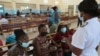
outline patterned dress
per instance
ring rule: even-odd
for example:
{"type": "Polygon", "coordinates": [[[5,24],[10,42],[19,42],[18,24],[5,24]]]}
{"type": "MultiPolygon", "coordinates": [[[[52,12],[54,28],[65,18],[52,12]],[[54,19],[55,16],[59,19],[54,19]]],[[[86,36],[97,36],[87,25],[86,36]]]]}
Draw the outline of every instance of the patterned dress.
{"type": "Polygon", "coordinates": [[[36,52],[36,56],[51,56],[49,55],[49,46],[50,45],[48,39],[46,37],[39,37],[39,36],[34,40],[34,45],[35,45],[35,52],[36,52]],[[38,49],[39,49],[40,53],[38,53],[37,47],[38,47],[38,49]],[[37,44],[39,44],[37,45],[37,44]],[[38,55],[39,54],[39,55],[38,55]]]}
{"type": "Polygon", "coordinates": [[[17,45],[14,45],[8,52],[8,56],[28,56],[28,53],[22,48],[17,45]]]}

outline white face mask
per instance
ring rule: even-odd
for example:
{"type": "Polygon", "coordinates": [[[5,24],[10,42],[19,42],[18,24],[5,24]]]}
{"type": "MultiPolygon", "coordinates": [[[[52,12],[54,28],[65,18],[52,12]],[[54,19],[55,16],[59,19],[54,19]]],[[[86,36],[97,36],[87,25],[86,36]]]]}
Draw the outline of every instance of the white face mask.
{"type": "Polygon", "coordinates": [[[85,23],[84,18],[85,17],[81,17],[82,19],[82,24],[84,24],[85,23]]]}
{"type": "Polygon", "coordinates": [[[24,48],[25,48],[29,47],[29,43],[23,42],[21,46],[24,48]]]}
{"type": "Polygon", "coordinates": [[[61,31],[62,33],[66,33],[67,30],[66,27],[62,28],[61,31]]]}

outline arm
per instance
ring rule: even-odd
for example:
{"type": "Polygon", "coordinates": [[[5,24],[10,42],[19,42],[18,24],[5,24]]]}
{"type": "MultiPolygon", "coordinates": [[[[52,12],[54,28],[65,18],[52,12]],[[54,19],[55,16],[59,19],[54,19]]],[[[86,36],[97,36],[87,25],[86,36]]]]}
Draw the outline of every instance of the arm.
{"type": "Polygon", "coordinates": [[[78,56],[81,55],[82,51],[82,49],[75,47],[72,45],[71,46],[71,42],[67,39],[66,38],[67,44],[72,52],[76,55],[78,56]]]}
{"type": "Polygon", "coordinates": [[[37,39],[34,40],[34,44],[36,55],[37,56],[41,56],[41,51],[40,46],[37,40],[37,39]]]}
{"type": "Polygon", "coordinates": [[[11,51],[8,51],[7,55],[10,56],[14,56],[11,51]]]}
{"type": "Polygon", "coordinates": [[[87,33],[85,29],[81,28],[79,28],[75,33],[72,38],[72,42],[68,40],[70,39],[66,38],[66,44],[68,44],[68,45],[71,50],[75,55],[80,56],[85,46],[87,39],[87,33]]]}
{"type": "Polygon", "coordinates": [[[7,52],[7,51],[8,50],[4,51],[0,48],[0,56],[1,56],[7,52]]]}
{"type": "Polygon", "coordinates": [[[18,56],[19,54],[19,49],[15,47],[16,48],[12,49],[13,47],[10,49],[9,48],[7,55],[10,56],[18,56]]]}

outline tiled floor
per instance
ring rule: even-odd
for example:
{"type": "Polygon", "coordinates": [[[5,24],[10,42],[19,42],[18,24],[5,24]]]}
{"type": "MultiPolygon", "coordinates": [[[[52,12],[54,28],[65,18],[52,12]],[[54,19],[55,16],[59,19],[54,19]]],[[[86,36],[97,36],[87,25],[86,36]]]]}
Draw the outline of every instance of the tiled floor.
{"type": "MultiPolygon", "coordinates": [[[[28,35],[30,39],[35,38],[38,34],[38,32],[29,32],[28,35]]],[[[72,23],[70,23],[72,24],[68,27],[71,28],[77,29],[77,21],[75,21],[72,23]]],[[[0,39],[4,40],[3,41],[4,44],[5,42],[5,37],[4,36],[0,36],[0,39]]],[[[100,51],[100,46],[98,51],[99,55],[100,56],[100,52],[99,49],[100,51]]],[[[5,50],[7,48],[2,48],[5,50]]],[[[70,22],[66,22],[64,23],[68,23],[70,22]]]]}

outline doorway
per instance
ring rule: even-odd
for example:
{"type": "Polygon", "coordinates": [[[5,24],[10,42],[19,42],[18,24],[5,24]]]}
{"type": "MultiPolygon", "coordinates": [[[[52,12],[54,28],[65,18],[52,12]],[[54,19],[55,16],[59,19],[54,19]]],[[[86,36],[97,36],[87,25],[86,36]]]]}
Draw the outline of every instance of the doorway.
{"type": "Polygon", "coordinates": [[[0,4],[0,15],[4,14],[4,6],[0,4]]]}
{"type": "Polygon", "coordinates": [[[74,15],[74,5],[69,5],[68,8],[68,15],[69,17],[73,17],[74,15]]]}

